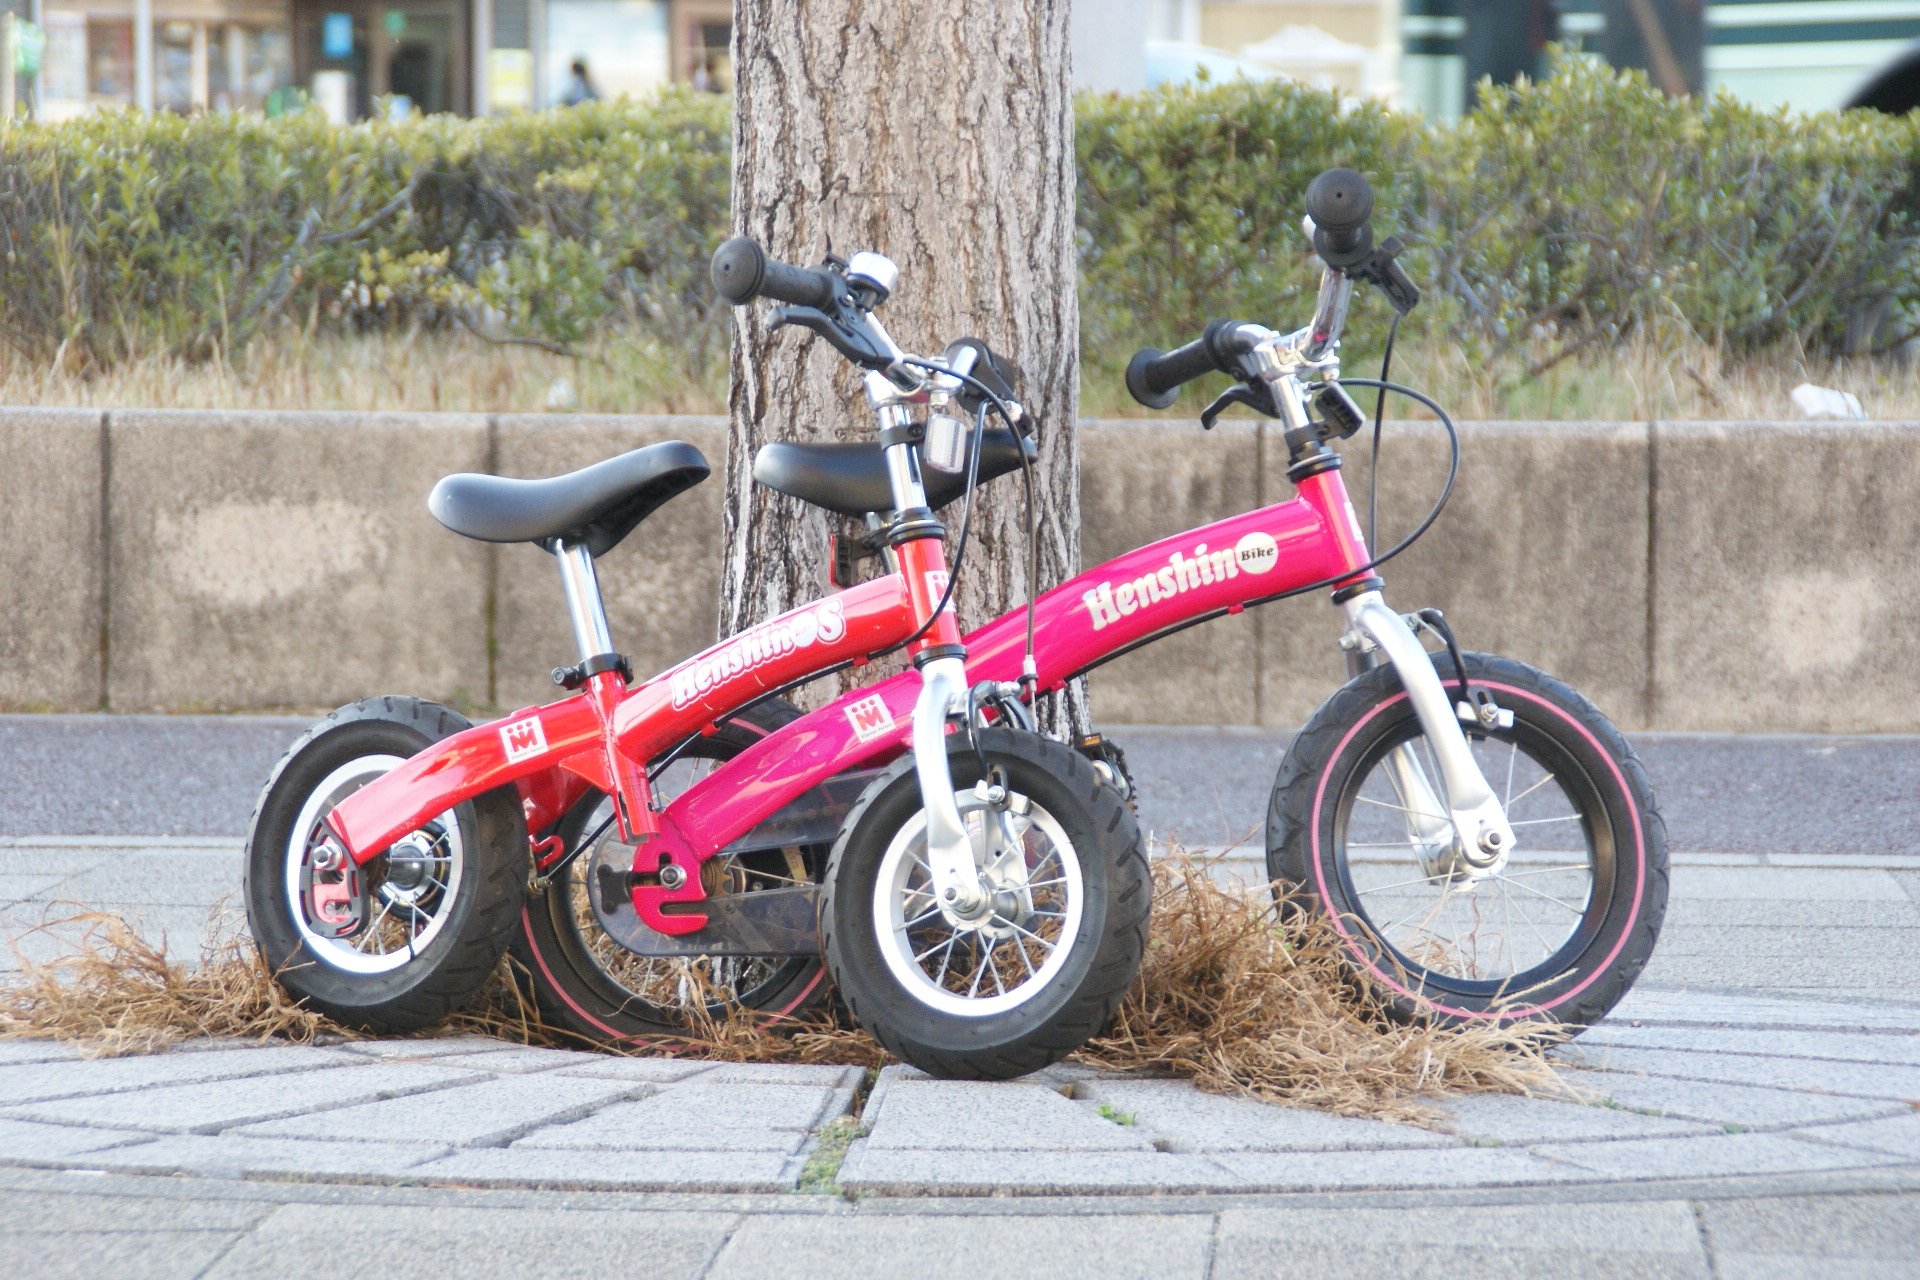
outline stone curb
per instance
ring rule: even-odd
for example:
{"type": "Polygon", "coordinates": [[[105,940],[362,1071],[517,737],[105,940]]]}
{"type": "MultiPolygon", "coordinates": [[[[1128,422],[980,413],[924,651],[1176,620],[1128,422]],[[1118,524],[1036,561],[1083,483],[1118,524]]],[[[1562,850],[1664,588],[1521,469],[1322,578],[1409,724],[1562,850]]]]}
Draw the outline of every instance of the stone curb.
{"type": "MultiPolygon", "coordinates": [[[[13,660],[0,670],[0,706],[136,710],[336,705],[377,686],[508,708],[551,693],[543,678],[566,637],[549,564],[529,547],[485,547],[450,536],[428,517],[421,500],[438,477],[456,470],[551,476],[652,441],[687,438],[716,459],[725,453],[726,421],[721,417],[0,409],[0,506],[15,542],[45,550],[0,569],[13,660]],[[429,630],[404,624],[422,598],[433,598],[443,623],[429,630]]],[[[1913,707],[1880,691],[1920,683],[1920,652],[1902,642],[1920,622],[1920,529],[1904,517],[1920,477],[1920,425],[1909,423],[1462,422],[1462,474],[1444,519],[1389,569],[1391,600],[1443,607],[1470,646],[1521,658],[1569,680],[1631,730],[1912,732],[1913,707]],[[1828,481],[1811,495],[1799,479],[1811,468],[1828,481]]],[[[1279,430],[1239,420],[1204,434],[1187,420],[1082,421],[1081,541],[1086,563],[1289,497],[1279,430]]],[[[1196,722],[1296,726],[1344,677],[1327,618],[1284,607],[1206,623],[1115,661],[1101,676],[1106,712],[1119,720],[1163,720],[1173,707],[1196,722]]],[[[709,483],[664,510],[601,569],[615,637],[650,672],[711,643],[720,567],[709,552],[720,524],[721,486],[709,483]]],[[[1442,436],[1428,424],[1397,423],[1377,479],[1384,513],[1424,512],[1446,458],[1442,436]]]]}

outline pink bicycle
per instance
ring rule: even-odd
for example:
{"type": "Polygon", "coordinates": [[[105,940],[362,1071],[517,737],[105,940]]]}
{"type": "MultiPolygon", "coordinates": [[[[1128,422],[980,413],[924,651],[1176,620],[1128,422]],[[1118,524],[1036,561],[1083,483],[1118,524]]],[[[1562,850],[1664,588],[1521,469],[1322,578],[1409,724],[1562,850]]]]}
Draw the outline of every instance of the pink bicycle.
{"type": "Polygon", "coordinates": [[[1313,322],[1290,335],[1225,321],[1179,351],[1136,356],[1127,383],[1142,403],[1166,408],[1179,384],[1218,369],[1240,379],[1202,418],[1238,402],[1284,422],[1295,498],[1150,544],[1096,567],[962,638],[940,604],[951,589],[930,514],[1026,461],[1010,367],[979,343],[956,343],[938,360],[902,354],[871,314],[893,284],[891,265],[873,255],[797,269],[732,240],[715,256],[715,284],[736,305],[764,295],[863,368],[881,436],[873,444],[768,444],[754,462],[759,483],[866,522],[886,574],[766,623],[631,689],[605,635],[590,563],[650,509],[561,525],[559,493],[594,492],[649,449],[552,481],[452,477],[436,491],[435,512],[462,533],[555,543],[584,660],[555,678],[592,680],[592,692],[471,730],[442,708],[404,711],[417,745],[337,752],[341,777],[293,761],[355,717],[386,724],[400,713],[349,708],[317,726],[268,784],[251,843],[249,909],[269,963],[314,958],[285,981],[321,1006],[376,1026],[416,1025],[467,997],[509,933],[525,981],[549,1021],[587,1040],[624,1043],[674,1032],[694,1005],[794,1014],[825,997],[827,971],[855,1017],[909,1061],[949,1074],[1003,1075],[1031,1069],[1098,1032],[1138,964],[1148,896],[1122,757],[1100,738],[1065,746],[1033,734],[1027,704],[1106,660],[1191,624],[1289,596],[1328,589],[1344,612],[1351,679],[1314,716],[1283,760],[1267,823],[1269,873],[1340,930],[1352,962],[1406,1018],[1595,1021],[1624,994],[1651,954],[1667,896],[1664,834],[1643,770],[1620,734],[1577,692],[1523,663],[1459,650],[1438,613],[1389,610],[1375,569],[1429,528],[1440,506],[1387,554],[1371,556],[1331,447],[1364,422],[1338,378],[1337,347],[1354,281],[1376,281],[1402,309],[1418,298],[1369,229],[1371,194],[1357,174],[1333,170],[1308,191],[1312,237],[1327,265],[1313,322]],[[499,931],[441,926],[440,938],[474,935],[461,968],[427,966],[436,916],[410,910],[448,901],[445,851],[485,841],[498,882],[485,899],[499,931]],[[897,644],[911,633],[917,667],[805,714],[776,696],[793,684],[897,644]],[[387,1000],[319,955],[367,954],[366,918],[392,899],[377,963],[431,995],[387,1000]],[[323,937],[333,874],[365,865],[339,932],[323,937]],[[482,510],[526,509],[522,523],[465,518],[446,499],[483,494],[482,510]],[[1440,637],[1449,652],[1430,656],[1418,633],[1440,637]]]}
{"type": "MultiPolygon", "coordinates": [[[[1360,174],[1334,169],[1308,189],[1309,233],[1325,267],[1313,320],[1292,334],[1225,320],[1177,352],[1140,351],[1127,369],[1128,388],[1147,407],[1168,408],[1179,384],[1218,370],[1238,379],[1201,414],[1208,427],[1228,405],[1242,404],[1283,423],[1295,498],[1161,540],[1092,568],[965,637],[968,677],[978,689],[1053,691],[1105,661],[1196,623],[1287,597],[1328,590],[1348,624],[1338,641],[1353,677],[1313,715],[1284,758],[1270,800],[1266,834],[1268,875],[1293,904],[1324,914],[1341,936],[1350,962],[1400,1017],[1449,1021],[1544,1019],[1578,1030],[1602,1017],[1628,990],[1651,956],[1665,910],[1668,870],[1664,831],[1643,767],[1622,735],[1591,703],[1561,681],[1515,660],[1461,650],[1438,610],[1401,614],[1386,606],[1377,567],[1415,542],[1438,518],[1454,475],[1427,516],[1386,553],[1371,555],[1332,447],[1365,424],[1344,387],[1391,387],[1425,404],[1452,431],[1441,407],[1405,387],[1339,376],[1338,345],[1355,282],[1376,283],[1402,314],[1418,303],[1418,292],[1396,265],[1397,241],[1375,245],[1370,223],[1372,192],[1360,174]],[[1422,633],[1445,646],[1430,655],[1422,633]]],[[[755,461],[760,483],[885,529],[873,509],[880,463],[873,446],[769,444],[755,461]]],[[[930,386],[924,411],[927,457],[985,480],[1020,469],[1020,454],[981,430],[957,444],[942,388],[930,386]]],[[[591,1009],[581,987],[540,991],[544,1007],[585,1036],[636,1034],[611,1005],[591,1009]]],[[[830,779],[802,805],[811,824],[774,825],[746,840],[831,839],[843,814],[830,779]]],[[[911,675],[845,697],[816,716],[863,706],[901,715],[916,697],[911,675]]],[[[1119,750],[1097,737],[1078,745],[1105,775],[1130,788],[1119,750]]],[[[1021,724],[1022,703],[1001,697],[986,712],[1021,724]]],[[[832,909],[822,912],[827,961],[837,972],[832,909]]],[[[1004,396],[1009,370],[993,362],[978,371],[1004,396]]],[[[848,352],[849,340],[810,316],[802,321],[848,352]]],[[[793,957],[796,993],[812,969],[806,953],[793,957]]],[[[809,855],[789,845],[797,869],[809,855]]]]}

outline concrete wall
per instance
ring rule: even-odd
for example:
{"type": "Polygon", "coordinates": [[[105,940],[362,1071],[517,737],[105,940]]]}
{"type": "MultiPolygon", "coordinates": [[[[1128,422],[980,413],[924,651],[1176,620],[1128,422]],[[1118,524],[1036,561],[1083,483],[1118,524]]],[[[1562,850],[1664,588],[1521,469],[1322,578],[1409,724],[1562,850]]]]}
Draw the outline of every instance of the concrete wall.
{"type": "MultiPolygon", "coordinates": [[[[547,670],[574,657],[551,559],[529,546],[484,547],[441,530],[423,508],[432,481],[456,469],[551,475],[660,438],[689,438],[719,464],[726,428],[721,418],[280,414],[2,410],[0,430],[0,708],[171,711],[327,706],[376,692],[415,692],[470,706],[518,707],[554,697],[547,670]]],[[[1519,656],[1569,680],[1626,728],[1795,732],[1920,732],[1920,550],[1920,424],[1478,424],[1466,426],[1461,476],[1448,512],[1424,540],[1382,571],[1396,607],[1442,606],[1468,646],[1519,656]]],[[[1097,714],[1103,721],[1297,726],[1340,680],[1339,617],[1320,594],[1207,623],[1101,668],[1093,678],[1097,714]]],[[[1278,431],[1241,421],[1205,434],[1186,421],[1084,423],[1083,544],[1088,561],[1290,494],[1278,431]]],[[[656,514],[600,565],[616,642],[647,672],[712,641],[720,562],[720,487],[711,481],[656,514]]],[[[1426,509],[1444,473],[1445,443],[1436,428],[1390,427],[1378,479],[1381,546],[1395,542],[1426,509]]],[[[1345,449],[1355,505],[1366,515],[1368,450],[1361,441],[1345,449]]]]}

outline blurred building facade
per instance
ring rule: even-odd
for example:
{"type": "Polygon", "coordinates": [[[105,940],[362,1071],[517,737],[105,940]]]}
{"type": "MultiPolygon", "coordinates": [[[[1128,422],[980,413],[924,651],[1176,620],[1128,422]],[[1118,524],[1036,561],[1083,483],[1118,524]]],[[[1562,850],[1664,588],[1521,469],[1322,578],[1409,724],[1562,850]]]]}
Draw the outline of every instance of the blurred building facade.
{"type": "Polygon", "coordinates": [[[365,119],[384,101],[388,110],[479,114],[559,104],[578,62],[597,96],[640,95],[675,81],[721,92],[730,88],[731,0],[0,0],[0,15],[10,12],[39,31],[38,68],[15,76],[17,103],[46,119],[64,119],[95,109],[125,107],[177,111],[247,109],[274,112],[311,101],[339,120],[365,119]]]}
{"type": "MultiPolygon", "coordinates": [[[[1893,62],[1920,37],[1920,0],[1628,0],[1559,0],[1559,36],[1620,64],[1642,66],[1660,84],[1662,60],[1686,72],[1697,66],[1701,86],[1710,91],[1722,87],[1755,104],[1813,109],[1842,106],[1880,69],[1893,62]]],[[[1443,117],[1458,114],[1468,101],[1474,7],[1487,0],[1406,0],[1401,29],[1406,104],[1443,117]]]]}
{"type": "MultiPolygon", "coordinates": [[[[566,99],[577,62],[597,96],[640,95],[675,81],[722,93],[732,86],[730,0],[0,0],[0,30],[7,12],[34,26],[38,66],[15,77],[17,102],[52,120],[120,105],[174,111],[245,109],[275,111],[310,100],[341,120],[363,119],[378,109],[479,114],[553,106],[566,99]]],[[[1543,70],[1545,44],[1559,38],[1621,65],[1644,66],[1658,84],[1696,92],[1723,87],[1756,103],[1814,109],[1841,105],[1920,40],[1919,0],[1072,0],[1076,87],[1120,93],[1197,75],[1281,76],[1450,118],[1463,111],[1481,74],[1502,81],[1543,70]]]]}

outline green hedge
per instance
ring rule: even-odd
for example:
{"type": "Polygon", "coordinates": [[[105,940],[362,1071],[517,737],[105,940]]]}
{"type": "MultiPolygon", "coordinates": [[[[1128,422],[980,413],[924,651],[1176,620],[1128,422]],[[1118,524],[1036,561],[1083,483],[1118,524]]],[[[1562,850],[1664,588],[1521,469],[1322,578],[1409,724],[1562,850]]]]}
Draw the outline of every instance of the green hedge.
{"type": "MultiPolygon", "coordinates": [[[[1817,350],[1864,350],[1905,341],[1920,324],[1920,117],[1764,112],[1730,100],[1672,101],[1634,75],[1569,60],[1545,83],[1489,93],[1476,113],[1448,127],[1281,82],[1204,85],[1079,101],[1083,343],[1093,366],[1112,369],[1141,343],[1175,343],[1219,314],[1297,323],[1316,276],[1298,221],[1307,179],[1330,163],[1358,166],[1379,186],[1377,226],[1408,241],[1406,264],[1429,294],[1414,326],[1458,341],[1478,357],[1517,353],[1534,367],[1630,336],[1680,335],[1746,348],[1789,340],[1817,350]]],[[[727,226],[727,104],[715,96],[670,93],[653,100],[479,121],[441,118],[334,128],[312,113],[291,117],[98,115],[54,126],[16,125],[0,136],[0,224],[7,264],[0,328],[21,353],[100,366],[156,351],[195,358],[232,354],[267,326],[286,322],[347,327],[461,323],[492,338],[564,347],[606,323],[639,326],[680,352],[691,372],[724,358],[724,328],[705,283],[704,260],[727,226]]]]}
{"type": "Polygon", "coordinates": [[[1456,125],[1441,126],[1368,106],[1345,108],[1330,95],[1270,84],[1232,84],[1083,101],[1079,121],[1084,310],[1090,357],[1143,336],[1164,342],[1186,338],[1211,316],[1303,319],[1318,272],[1299,227],[1306,181],[1329,163],[1353,164],[1377,183],[1376,227],[1408,242],[1404,263],[1427,294],[1413,327],[1459,339],[1474,356],[1519,352],[1534,366],[1630,336],[1682,336],[1747,348],[1787,339],[1817,350],[1861,351],[1904,342],[1920,324],[1920,115],[1896,119],[1868,111],[1796,115],[1759,110],[1723,96],[1702,103],[1666,98],[1639,73],[1618,74],[1583,60],[1566,60],[1548,81],[1484,94],[1481,107],[1456,125]]]}
{"type": "Polygon", "coordinates": [[[718,324],[688,324],[714,309],[704,266],[727,221],[729,130],[726,103],[711,95],[676,93],[642,105],[613,104],[479,121],[442,117],[335,127],[313,112],[290,116],[97,114],[59,125],[16,127],[0,137],[0,226],[8,251],[0,321],[8,341],[27,353],[106,365],[129,356],[161,352],[197,357],[236,351],[265,326],[289,317],[308,324],[371,327],[426,320],[463,323],[493,337],[564,346],[597,325],[620,319],[670,335],[693,363],[725,357],[718,324]]]}

